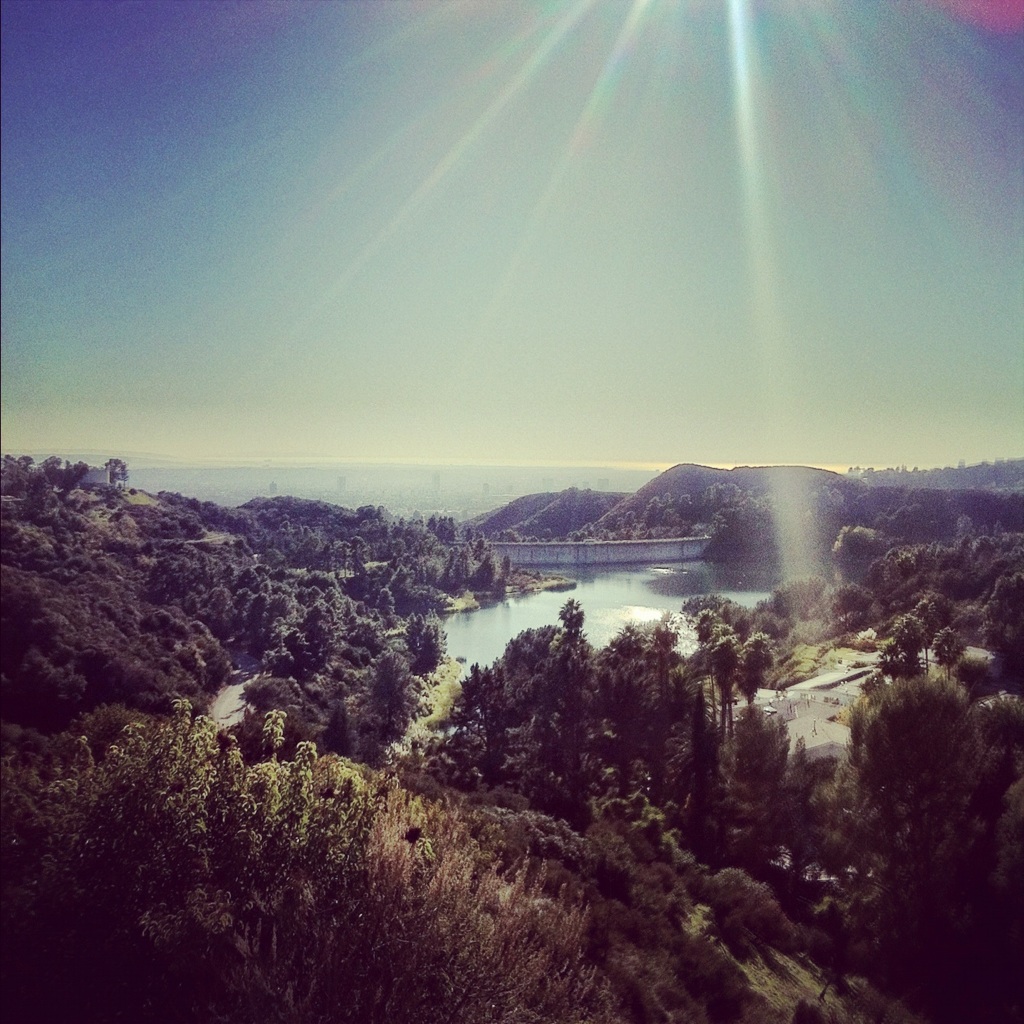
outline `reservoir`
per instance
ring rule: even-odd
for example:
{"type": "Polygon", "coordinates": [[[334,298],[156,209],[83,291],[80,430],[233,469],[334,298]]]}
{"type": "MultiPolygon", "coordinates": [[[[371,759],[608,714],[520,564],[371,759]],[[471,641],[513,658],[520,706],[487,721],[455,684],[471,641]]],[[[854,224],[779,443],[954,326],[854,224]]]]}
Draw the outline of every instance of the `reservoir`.
{"type": "MultiPolygon", "coordinates": [[[[449,656],[465,660],[466,666],[476,663],[488,665],[501,656],[508,641],[526,629],[557,624],[559,611],[569,598],[581,604],[585,615],[584,632],[595,649],[605,646],[626,624],[658,622],[665,613],[678,613],[684,600],[706,594],[719,594],[749,608],[767,597],[779,581],[776,575],[754,569],[725,568],[701,561],[665,566],[593,569],[578,569],[564,575],[577,581],[575,590],[549,591],[509,598],[499,604],[450,616],[444,621],[449,656]]],[[[683,634],[680,647],[685,653],[695,645],[694,639],[683,634]]]]}

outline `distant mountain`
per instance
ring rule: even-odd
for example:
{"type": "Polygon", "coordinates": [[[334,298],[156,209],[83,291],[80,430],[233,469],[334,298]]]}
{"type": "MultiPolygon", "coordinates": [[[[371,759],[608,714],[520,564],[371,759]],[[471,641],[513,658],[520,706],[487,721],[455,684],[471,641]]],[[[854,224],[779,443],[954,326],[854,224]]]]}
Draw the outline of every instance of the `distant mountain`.
{"type": "Polygon", "coordinates": [[[903,474],[903,486],[873,485],[855,476],[802,466],[737,467],[729,470],[682,463],[662,473],[634,493],[626,495],[573,490],[529,495],[471,521],[469,525],[494,539],[509,531],[525,539],[583,539],[606,540],[667,537],[700,534],[712,536],[705,556],[713,560],[774,564],[781,555],[780,544],[806,552],[808,565],[823,570],[830,563],[833,547],[844,526],[860,526],[876,532],[879,544],[948,542],[961,537],[1024,531],[1024,496],[1019,491],[992,488],[964,489],[907,486],[918,474],[903,474]]]}
{"type": "Polygon", "coordinates": [[[642,514],[654,499],[678,499],[686,497],[696,500],[711,487],[731,485],[741,491],[753,494],[811,493],[823,487],[844,487],[860,485],[834,472],[810,467],[793,466],[739,467],[727,470],[694,464],[679,464],[665,471],[614,508],[614,519],[621,519],[626,513],[642,514]]]}
{"type": "Polygon", "coordinates": [[[492,539],[505,531],[512,531],[524,537],[559,538],[579,530],[601,519],[609,510],[618,506],[628,495],[621,492],[600,492],[570,488],[561,492],[548,492],[529,495],[517,499],[503,507],[470,520],[466,525],[492,539]]]}
{"type": "Polygon", "coordinates": [[[873,486],[894,486],[924,489],[954,489],[1024,491],[1024,458],[999,460],[972,465],[921,470],[917,468],[908,471],[905,467],[897,468],[878,469],[854,467],[847,475],[873,486]]]}

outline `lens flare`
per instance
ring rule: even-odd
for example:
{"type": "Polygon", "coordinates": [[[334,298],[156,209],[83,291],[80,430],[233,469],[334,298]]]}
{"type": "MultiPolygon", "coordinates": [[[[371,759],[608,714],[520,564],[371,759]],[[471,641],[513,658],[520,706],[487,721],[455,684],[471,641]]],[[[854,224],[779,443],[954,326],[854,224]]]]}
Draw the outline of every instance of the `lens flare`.
{"type": "MultiPolygon", "coordinates": [[[[756,340],[762,386],[764,428],[772,435],[783,433],[787,383],[779,378],[779,367],[785,364],[782,349],[785,333],[776,298],[777,284],[766,185],[766,158],[761,144],[756,96],[759,80],[756,44],[750,0],[729,0],[729,32],[731,48],[735,132],[742,185],[748,261],[752,337],[756,340]]],[[[810,497],[805,473],[781,468],[769,477],[777,546],[785,579],[801,578],[813,572],[807,524],[802,517],[810,497]]]]}
{"type": "Polygon", "coordinates": [[[538,231],[545,221],[553,201],[574,161],[585,151],[597,132],[628,60],[643,29],[646,17],[653,0],[634,0],[599,75],[558,161],[551,172],[544,190],[533,208],[503,275],[482,318],[481,333],[487,333],[511,287],[538,231]]]}
{"type": "Polygon", "coordinates": [[[344,269],[320,298],[315,307],[307,313],[303,326],[312,321],[345,290],[361,271],[409,221],[456,166],[462,162],[483,134],[509,105],[535,78],[556,53],[570,32],[596,0],[577,0],[563,14],[518,71],[490,103],[483,112],[436,164],[431,171],[388,221],[344,269]]]}

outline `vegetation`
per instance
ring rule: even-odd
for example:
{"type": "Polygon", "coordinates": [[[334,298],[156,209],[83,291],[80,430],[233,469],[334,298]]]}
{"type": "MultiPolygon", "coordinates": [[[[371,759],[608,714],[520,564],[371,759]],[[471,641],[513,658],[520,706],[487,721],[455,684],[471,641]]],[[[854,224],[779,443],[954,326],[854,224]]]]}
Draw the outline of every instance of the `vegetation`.
{"type": "Polygon", "coordinates": [[[778,564],[782,554],[777,526],[781,519],[798,534],[809,564],[822,570],[832,565],[833,556],[848,567],[865,566],[896,544],[950,543],[965,537],[1024,532],[1024,494],[1019,490],[925,490],[904,486],[873,486],[858,478],[803,467],[773,467],[721,470],[682,464],[670,469],[629,497],[568,491],[560,495],[530,495],[473,522],[486,536],[509,540],[611,540],[706,535],[712,539],[705,556],[715,561],[778,564]]]}
{"type": "Polygon", "coordinates": [[[4,763],[4,935],[19,937],[4,950],[5,1005],[21,1020],[103,1020],[126,1014],[133,1020],[324,1020],[361,1022],[485,1020],[570,1022],[601,1019],[603,999],[582,958],[582,911],[543,896],[539,881],[497,869],[457,815],[334,757],[318,758],[312,743],[300,743],[291,762],[276,760],[283,741],[283,713],[268,713],[262,736],[268,760],[247,765],[238,747],[181,701],[170,720],[131,724],[97,762],[88,743],[89,719],[79,723],[86,735],[60,743],[47,764],[4,763]]]}
{"type": "Polygon", "coordinates": [[[562,492],[530,495],[515,500],[506,506],[478,517],[469,526],[486,536],[513,541],[517,539],[532,538],[543,540],[564,538],[598,520],[628,496],[623,494],[570,488],[562,492]]]}
{"type": "Polygon", "coordinates": [[[112,701],[145,711],[169,712],[173,698],[184,697],[203,709],[230,674],[232,655],[257,658],[265,672],[252,694],[267,707],[287,705],[294,734],[328,740],[334,749],[375,761],[415,708],[417,687],[445,658],[444,635],[438,616],[452,596],[474,589],[482,596],[503,592],[509,574],[483,540],[459,542],[452,521],[396,522],[382,508],[349,509],[291,498],[257,499],[235,510],[164,493],[140,504],[136,494],[111,487],[77,490],[86,468],[6,457],[3,466],[3,593],[0,677],[5,720],[48,731],[64,727],[78,714],[112,701]],[[387,695],[400,683],[402,699],[387,695]]]}
{"type": "Polygon", "coordinates": [[[1024,488],[1024,459],[1004,459],[967,466],[961,463],[958,467],[948,467],[937,469],[924,469],[903,467],[883,469],[852,467],[848,473],[873,486],[901,486],[915,488],[965,489],[988,489],[1021,492],[1024,488]]]}
{"type": "MultiPolygon", "coordinates": [[[[230,510],[165,493],[149,497],[109,485],[84,490],[76,467],[5,458],[3,482],[2,1005],[20,1020],[289,1021],[727,1022],[1024,1021],[1024,702],[992,698],[988,664],[968,656],[968,643],[993,650],[1011,687],[1024,669],[1024,534],[1013,530],[1014,497],[935,492],[960,519],[914,533],[929,499],[897,496],[880,488],[838,493],[811,531],[830,529],[821,576],[789,582],[755,609],[707,598],[687,604],[698,647],[684,658],[670,622],[627,627],[602,650],[589,644],[584,608],[567,599],[557,623],[513,637],[501,658],[451,683],[438,614],[453,596],[501,594],[514,579],[480,534],[461,536],[452,521],[402,522],[384,512],[276,497],[230,510]],[[849,714],[850,744],[844,757],[815,757],[751,702],[759,687],[783,687],[827,664],[841,650],[848,659],[878,651],[879,666],[849,714]],[[203,715],[233,663],[247,667],[249,714],[227,729],[203,715]]],[[[738,558],[760,546],[777,499],[736,488],[698,499],[718,508],[717,551],[738,558]]],[[[700,475],[682,466],[641,500],[664,517],[682,508],[671,488],[700,475]]],[[[812,497],[830,474],[791,474],[812,497]]]]}

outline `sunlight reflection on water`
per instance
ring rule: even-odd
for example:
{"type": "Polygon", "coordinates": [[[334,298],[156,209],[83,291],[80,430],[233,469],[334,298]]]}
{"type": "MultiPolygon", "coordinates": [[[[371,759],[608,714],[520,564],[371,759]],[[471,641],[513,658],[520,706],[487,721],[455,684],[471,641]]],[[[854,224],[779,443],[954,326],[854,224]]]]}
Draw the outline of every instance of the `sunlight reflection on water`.
{"type": "Polygon", "coordinates": [[[708,593],[718,593],[748,607],[767,597],[775,581],[764,574],[731,574],[699,562],[677,567],[650,567],[582,572],[573,591],[545,592],[510,599],[498,605],[449,617],[445,622],[449,656],[464,658],[466,664],[490,664],[501,656],[508,641],[526,629],[557,624],[559,611],[570,597],[581,604],[585,615],[584,632],[595,649],[605,646],[627,623],[652,624],[671,614],[673,627],[680,635],[679,651],[689,655],[696,645],[692,627],[679,613],[684,599],[708,593]]]}

